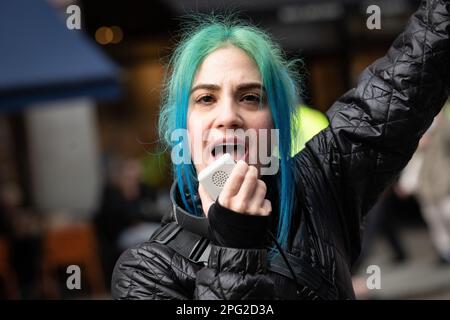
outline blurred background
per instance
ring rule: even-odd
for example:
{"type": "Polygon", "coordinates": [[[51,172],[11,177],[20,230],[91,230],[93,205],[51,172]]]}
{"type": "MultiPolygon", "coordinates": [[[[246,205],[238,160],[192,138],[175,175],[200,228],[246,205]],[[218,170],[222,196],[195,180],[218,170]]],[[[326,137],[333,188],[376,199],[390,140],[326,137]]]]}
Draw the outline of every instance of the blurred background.
{"type": "MultiPolygon", "coordinates": [[[[382,56],[419,4],[417,0],[374,1],[336,0],[241,0],[237,1],[175,0],[80,1],[62,0],[0,0],[0,299],[109,299],[110,277],[115,261],[123,250],[149,238],[170,206],[168,190],[171,183],[170,158],[159,146],[156,128],[165,63],[178,38],[183,16],[191,12],[239,11],[241,16],[268,31],[282,46],[290,58],[302,58],[302,104],[298,107],[302,138],[295,144],[300,151],[305,142],[328,123],[323,115],[336,99],[354,85],[360,72],[373,61],[382,56]],[[380,7],[381,29],[369,30],[366,25],[369,4],[380,7]],[[79,266],[81,280],[76,282],[77,271],[67,270],[70,265],[79,266]]],[[[362,255],[354,269],[354,287],[360,299],[450,299],[450,107],[446,108],[424,138],[418,151],[397,182],[387,189],[368,217],[362,255]],[[367,285],[370,265],[379,266],[381,273],[381,288],[369,289],[367,285]]]]}

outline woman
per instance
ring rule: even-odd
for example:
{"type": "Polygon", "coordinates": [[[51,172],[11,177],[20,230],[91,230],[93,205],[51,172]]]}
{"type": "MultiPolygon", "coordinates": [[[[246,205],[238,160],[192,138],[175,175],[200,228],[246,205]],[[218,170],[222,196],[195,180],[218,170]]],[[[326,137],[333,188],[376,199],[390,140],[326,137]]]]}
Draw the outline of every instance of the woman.
{"type": "Polygon", "coordinates": [[[383,189],[406,164],[414,151],[421,136],[443,105],[449,93],[449,54],[450,6],[448,1],[429,1],[422,5],[410,21],[406,30],[394,43],[388,54],[364,71],[356,88],[349,91],[334,104],[327,114],[331,125],[313,138],[300,153],[291,158],[291,119],[296,103],[296,92],[290,64],[283,59],[280,50],[264,33],[252,27],[224,22],[209,22],[190,32],[177,48],[171,61],[172,73],[167,83],[165,104],[161,115],[160,128],[172,149],[185,144],[180,154],[193,160],[194,164],[174,160],[175,183],[171,191],[174,210],[164,218],[164,226],[147,242],[126,251],[117,262],[112,281],[112,293],[115,299],[343,299],[354,298],[349,269],[359,254],[361,220],[383,189]],[[259,162],[248,165],[248,159],[264,145],[260,142],[248,145],[225,133],[232,129],[277,129],[279,134],[278,152],[279,169],[276,175],[260,175],[264,165],[259,162]],[[224,151],[217,150],[225,144],[234,146],[233,157],[238,161],[216,202],[197,182],[196,175],[224,151]],[[173,130],[187,128],[189,143],[170,140],[173,130]]]}

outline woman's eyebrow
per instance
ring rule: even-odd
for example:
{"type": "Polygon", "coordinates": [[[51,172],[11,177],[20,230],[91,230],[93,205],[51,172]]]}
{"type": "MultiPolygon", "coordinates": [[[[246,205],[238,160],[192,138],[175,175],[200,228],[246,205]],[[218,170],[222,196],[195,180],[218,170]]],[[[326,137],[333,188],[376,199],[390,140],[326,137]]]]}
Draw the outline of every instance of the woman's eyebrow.
{"type": "Polygon", "coordinates": [[[255,82],[253,83],[247,83],[241,84],[237,86],[237,91],[244,91],[252,89],[258,89],[264,92],[265,92],[265,88],[264,87],[261,83],[255,82]]]}
{"type": "MultiPolygon", "coordinates": [[[[256,82],[251,82],[253,83],[246,83],[238,85],[236,89],[238,91],[243,91],[253,89],[258,89],[264,91],[266,91],[265,90],[264,86],[260,83],[256,82]]],[[[195,91],[201,89],[205,89],[217,91],[221,89],[219,85],[211,84],[199,84],[192,87],[192,88],[190,92],[191,94],[195,91]]]]}
{"type": "Polygon", "coordinates": [[[199,84],[193,87],[192,88],[190,92],[191,94],[195,91],[201,89],[205,89],[217,91],[220,90],[220,86],[213,84],[199,84]]]}

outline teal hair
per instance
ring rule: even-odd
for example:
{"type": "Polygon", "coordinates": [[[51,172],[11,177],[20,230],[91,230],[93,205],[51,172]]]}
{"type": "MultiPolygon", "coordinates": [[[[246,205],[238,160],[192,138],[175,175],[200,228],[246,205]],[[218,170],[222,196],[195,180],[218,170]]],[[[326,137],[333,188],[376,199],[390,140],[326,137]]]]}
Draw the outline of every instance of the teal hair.
{"type": "MultiPolygon", "coordinates": [[[[174,52],[169,63],[169,73],[166,79],[163,95],[163,103],[159,121],[159,133],[167,147],[171,149],[179,143],[188,143],[184,141],[171,141],[171,134],[176,129],[187,129],[187,119],[189,94],[195,74],[204,59],[211,53],[219,48],[229,45],[242,49],[253,59],[260,72],[263,84],[266,90],[267,102],[270,107],[274,127],[279,130],[280,184],[281,188],[280,193],[277,239],[284,248],[288,246],[288,237],[293,213],[294,191],[293,173],[289,160],[291,154],[292,124],[293,114],[298,103],[297,78],[294,73],[295,61],[288,61],[284,56],[279,46],[273,42],[265,32],[258,28],[230,17],[226,18],[215,16],[201,16],[192,27],[188,28],[174,52]]],[[[185,193],[196,196],[198,183],[194,166],[190,163],[182,163],[173,166],[174,173],[182,199],[187,210],[193,214],[200,215],[195,205],[189,205],[185,193]]],[[[189,152],[187,148],[182,148],[183,152],[189,152]]]]}

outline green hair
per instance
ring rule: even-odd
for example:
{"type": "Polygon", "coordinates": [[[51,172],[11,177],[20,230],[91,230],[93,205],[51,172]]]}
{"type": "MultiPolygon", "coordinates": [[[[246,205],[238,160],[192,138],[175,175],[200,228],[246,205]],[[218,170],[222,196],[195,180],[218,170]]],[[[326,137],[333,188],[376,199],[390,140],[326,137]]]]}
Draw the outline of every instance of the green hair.
{"type": "MultiPolygon", "coordinates": [[[[171,136],[174,129],[187,129],[187,117],[190,89],[197,70],[206,57],[219,48],[230,45],[241,49],[253,59],[260,73],[267,96],[267,103],[269,104],[275,129],[279,129],[279,142],[278,151],[280,159],[280,194],[277,238],[283,247],[287,246],[293,211],[294,195],[294,188],[293,173],[289,161],[291,153],[291,144],[293,132],[292,123],[293,115],[298,104],[298,92],[297,85],[298,79],[294,71],[297,62],[286,59],[280,47],[272,41],[268,34],[259,28],[237,19],[232,16],[204,15],[197,15],[187,27],[169,62],[169,72],[166,78],[163,94],[163,102],[159,120],[159,134],[166,146],[171,149],[182,141],[172,141],[171,136]]],[[[174,174],[186,209],[193,214],[200,215],[195,205],[190,207],[184,192],[197,196],[197,179],[195,169],[192,164],[181,163],[173,166],[174,174]]],[[[188,148],[182,148],[187,152],[188,148]]]]}

